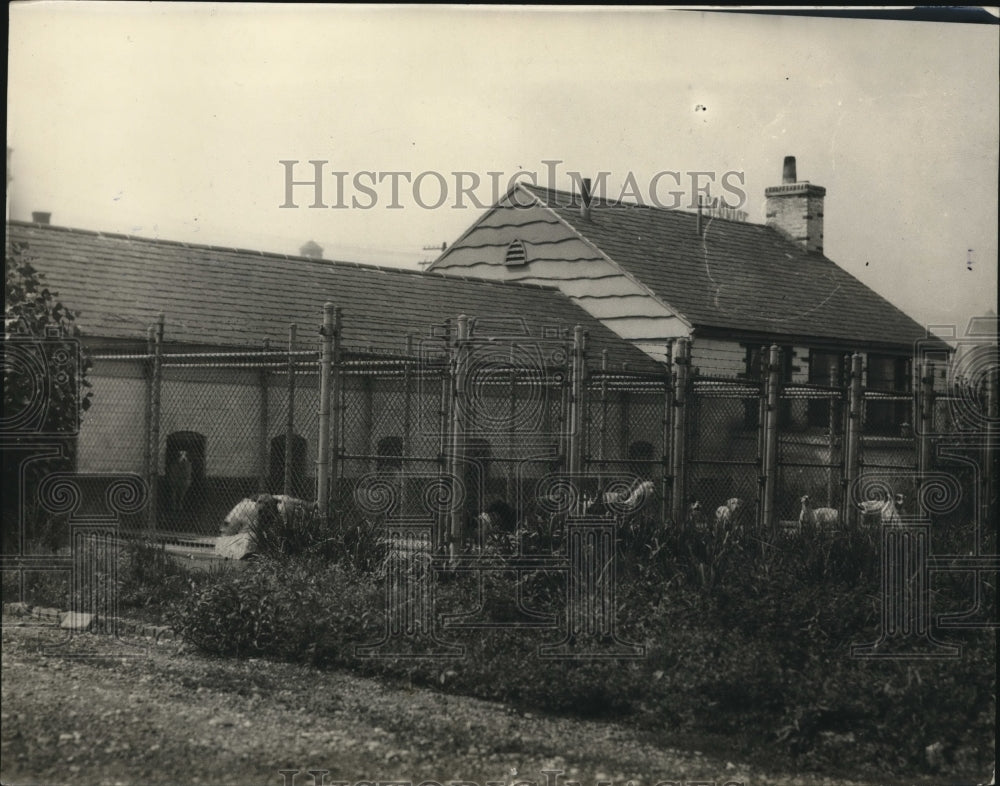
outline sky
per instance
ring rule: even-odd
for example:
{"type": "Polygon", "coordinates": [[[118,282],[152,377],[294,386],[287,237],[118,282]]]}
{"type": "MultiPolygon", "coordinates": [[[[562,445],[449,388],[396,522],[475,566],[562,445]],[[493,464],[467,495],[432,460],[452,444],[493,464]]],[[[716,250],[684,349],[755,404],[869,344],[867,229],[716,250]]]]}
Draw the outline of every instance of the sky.
{"type": "Polygon", "coordinates": [[[51,211],[53,224],[166,239],[295,254],[308,239],[321,244],[326,258],[414,268],[468,228],[512,178],[522,177],[569,189],[571,170],[587,176],[606,170],[609,197],[634,181],[645,204],[657,172],[673,172],[653,194],[663,203],[692,203],[691,172],[713,172],[712,196],[737,197],[719,187],[725,172],[744,194],[748,221],[764,222],[764,188],[781,183],[783,157],[796,155],[798,178],[826,187],[824,253],[924,325],[955,325],[960,336],[969,318],[996,306],[1000,39],[997,26],[799,18],[671,9],[272,5],[250,4],[37,2],[9,4],[7,147],[12,148],[10,218],[29,220],[33,211],[51,211]],[[312,161],[322,161],[322,207],[314,207],[314,186],[293,185],[289,204],[286,180],[313,180],[312,161]]]}

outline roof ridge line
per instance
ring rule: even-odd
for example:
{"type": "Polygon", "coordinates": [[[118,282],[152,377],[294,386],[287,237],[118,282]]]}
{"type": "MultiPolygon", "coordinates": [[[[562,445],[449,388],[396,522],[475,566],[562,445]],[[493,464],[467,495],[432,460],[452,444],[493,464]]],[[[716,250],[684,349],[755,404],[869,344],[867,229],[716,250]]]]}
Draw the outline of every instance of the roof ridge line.
{"type": "MultiPolygon", "coordinates": [[[[618,199],[603,198],[599,200],[604,206],[631,209],[644,209],[676,215],[682,215],[696,218],[698,214],[696,210],[669,207],[641,202],[629,202],[618,199]]],[[[578,201],[581,196],[574,192],[528,183],[518,183],[526,188],[568,196],[578,201]]],[[[713,220],[724,221],[728,223],[758,227],[766,227],[767,225],[756,222],[735,220],[718,216],[705,216],[713,220]]],[[[569,208],[575,205],[563,205],[557,204],[553,207],[569,208]]],[[[592,194],[592,200],[596,198],[592,194]]]]}
{"type": "Polygon", "coordinates": [[[391,274],[401,274],[452,280],[457,279],[481,285],[486,284],[508,286],[562,293],[558,287],[535,283],[484,279],[472,276],[454,275],[436,271],[402,268],[348,260],[323,259],[243,248],[202,244],[159,238],[150,238],[128,234],[10,219],[7,224],[26,228],[117,240],[193,249],[224,252],[228,254],[247,255],[313,264],[321,268],[335,266],[351,267],[391,274]]]}

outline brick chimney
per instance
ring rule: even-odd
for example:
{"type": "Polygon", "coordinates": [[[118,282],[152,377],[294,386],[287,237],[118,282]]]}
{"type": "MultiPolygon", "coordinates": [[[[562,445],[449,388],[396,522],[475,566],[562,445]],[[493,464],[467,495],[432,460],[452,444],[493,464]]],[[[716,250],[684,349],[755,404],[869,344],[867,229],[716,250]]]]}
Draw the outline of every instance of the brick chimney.
{"type": "Polygon", "coordinates": [[[782,185],[766,188],[766,224],[773,227],[787,238],[799,244],[809,252],[823,253],[823,224],[825,188],[796,180],[796,161],[794,156],[787,156],[784,160],[782,185]]]}

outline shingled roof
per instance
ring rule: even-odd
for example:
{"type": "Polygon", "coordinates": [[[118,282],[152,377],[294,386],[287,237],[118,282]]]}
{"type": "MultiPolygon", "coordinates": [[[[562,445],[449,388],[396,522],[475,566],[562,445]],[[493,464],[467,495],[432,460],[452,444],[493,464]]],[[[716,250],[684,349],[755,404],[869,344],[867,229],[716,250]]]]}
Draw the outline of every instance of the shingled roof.
{"type": "Polygon", "coordinates": [[[606,348],[613,363],[628,362],[631,369],[652,369],[655,365],[645,354],[628,344],[554,288],[528,284],[491,282],[432,273],[184,243],[13,221],[7,223],[7,245],[22,244],[28,257],[67,307],[79,313],[77,323],[86,338],[114,340],[142,340],[160,311],[166,314],[165,340],[169,343],[221,347],[259,347],[266,337],[278,345],[287,340],[287,324],[296,322],[304,339],[308,328],[321,323],[323,303],[330,300],[343,309],[343,345],[345,349],[402,352],[408,334],[426,338],[433,327],[464,313],[483,325],[489,321],[508,329],[512,318],[523,317],[532,337],[554,328],[567,332],[579,324],[589,333],[589,346],[596,357],[606,348]]]}
{"type": "Polygon", "coordinates": [[[543,204],[615,264],[648,287],[666,305],[698,329],[722,330],[842,341],[849,344],[883,344],[911,348],[915,340],[927,337],[927,331],[909,316],[822,254],[810,253],[769,226],[703,217],[703,237],[698,235],[696,213],[596,199],[592,203],[589,220],[580,216],[579,196],[520,183],[519,187],[543,204]]]}

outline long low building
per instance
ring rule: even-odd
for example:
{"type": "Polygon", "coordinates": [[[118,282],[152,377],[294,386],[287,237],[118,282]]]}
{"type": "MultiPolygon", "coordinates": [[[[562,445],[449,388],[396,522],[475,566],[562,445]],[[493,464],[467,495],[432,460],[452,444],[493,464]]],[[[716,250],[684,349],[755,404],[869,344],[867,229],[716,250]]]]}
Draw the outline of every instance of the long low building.
{"type": "MultiPolygon", "coordinates": [[[[329,260],[181,243],[14,221],[8,223],[8,250],[29,260],[66,307],[77,313],[83,347],[95,360],[89,374],[93,404],[83,417],[76,453],[78,473],[148,472],[149,365],[139,357],[147,352],[147,330],[164,314],[163,351],[171,362],[164,368],[156,461],[161,481],[160,524],[182,529],[210,530],[238,498],[258,490],[282,491],[287,455],[291,455],[292,492],[305,497],[314,493],[319,401],[316,371],[324,304],[331,301],[342,310],[341,351],[361,365],[343,379],[340,437],[343,475],[354,476],[389,467],[419,473],[434,474],[441,451],[441,385],[392,377],[392,357],[428,358],[453,335],[460,314],[468,317],[471,334],[486,341],[498,337],[519,350],[514,362],[540,365],[567,363],[566,347],[577,325],[584,329],[591,363],[639,372],[662,372],[663,365],[620,338],[555,287],[499,282],[329,260]],[[233,352],[287,349],[290,323],[297,325],[297,351],[307,352],[296,379],[291,450],[285,444],[289,433],[287,375],[280,355],[265,369],[258,358],[239,359],[233,352]],[[182,357],[202,353],[220,353],[213,361],[182,357]]],[[[492,399],[478,383],[471,396],[483,395],[482,428],[469,438],[470,450],[494,467],[478,493],[480,503],[488,485],[498,497],[508,494],[519,460],[558,453],[564,406],[556,387],[544,391],[544,423],[521,422],[540,392],[522,380],[515,435],[503,417],[506,387],[492,399]],[[553,438],[540,443],[532,434],[553,438]]],[[[623,440],[648,430],[640,409],[618,424],[623,440]]],[[[478,381],[499,359],[488,354],[478,381]]]]}

